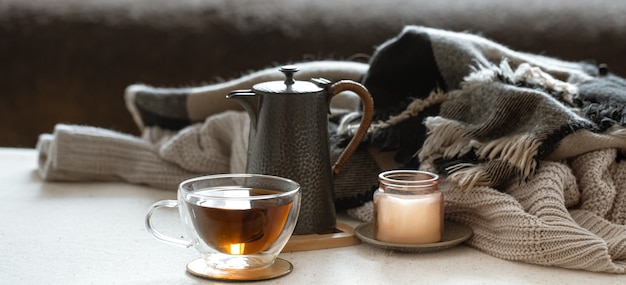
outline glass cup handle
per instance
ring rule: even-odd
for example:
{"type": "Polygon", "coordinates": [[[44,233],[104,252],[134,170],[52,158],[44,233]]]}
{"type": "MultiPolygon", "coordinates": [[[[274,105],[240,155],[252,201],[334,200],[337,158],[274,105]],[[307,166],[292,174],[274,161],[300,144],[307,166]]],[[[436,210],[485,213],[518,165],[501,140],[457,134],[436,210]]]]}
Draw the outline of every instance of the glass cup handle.
{"type": "Polygon", "coordinates": [[[189,241],[181,239],[168,236],[161,233],[155,229],[152,223],[152,215],[155,210],[162,207],[174,208],[178,207],[178,200],[162,200],[151,205],[146,215],[145,220],[145,226],[148,232],[154,236],[157,239],[163,242],[172,244],[186,248],[191,247],[192,243],[189,241]]]}

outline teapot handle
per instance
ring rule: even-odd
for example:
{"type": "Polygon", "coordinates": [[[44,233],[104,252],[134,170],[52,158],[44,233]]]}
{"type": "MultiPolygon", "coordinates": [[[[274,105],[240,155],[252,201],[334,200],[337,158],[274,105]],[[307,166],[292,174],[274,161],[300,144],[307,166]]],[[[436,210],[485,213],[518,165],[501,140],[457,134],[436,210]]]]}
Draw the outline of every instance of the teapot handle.
{"type": "Polygon", "coordinates": [[[355,134],[337,160],[332,168],[333,174],[339,174],[344,165],[356,150],[366,134],[371,124],[373,118],[374,104],[371,95],[363,85],[350,80],[342,80],[333,84],[330,88],[333,97],[343,91],[351,91],[357,94],[361,99],[363,108],[362,111],[362,118],[359,126],[355,134]]]}

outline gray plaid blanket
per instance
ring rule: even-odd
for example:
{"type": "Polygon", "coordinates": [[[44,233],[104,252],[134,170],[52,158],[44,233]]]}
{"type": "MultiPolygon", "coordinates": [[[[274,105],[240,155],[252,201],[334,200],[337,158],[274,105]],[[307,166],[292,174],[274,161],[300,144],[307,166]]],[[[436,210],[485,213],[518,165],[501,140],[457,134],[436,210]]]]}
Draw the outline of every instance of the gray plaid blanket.
{"type": "Polygon", "coordinates": [[[541,161],[566,159],[590,151],[610,147],[626,148],[626,80],[608,73],[606,65],[596,67],[588,63],[569,62],[543,56],[517,52],[479,36],[414,26],[409,26],[396,37],[383,44],[374,55],[364,81],[374,98],[379,123],[374,126],[369,138],[370,143],[384,150],[397,149],[396,160],[407,166],[433,169],[468,187],[477,186],[503,187],[512,182],[531,178],[541,161]]]}

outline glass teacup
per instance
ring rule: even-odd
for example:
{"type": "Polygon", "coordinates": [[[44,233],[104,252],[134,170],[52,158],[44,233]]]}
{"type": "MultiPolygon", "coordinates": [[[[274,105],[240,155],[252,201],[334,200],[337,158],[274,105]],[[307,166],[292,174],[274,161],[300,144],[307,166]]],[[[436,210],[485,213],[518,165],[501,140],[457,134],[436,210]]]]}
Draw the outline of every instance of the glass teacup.
{"type": "Polygon", "coordinates": [[[150,207],[145,220],[147,230],[160,241],[184,247],[194,247],[202,256],[204,271],[227,271],[218,274],[229,274],[238,270],[249,270],[267,267],[273,264],[288,241],[295,227],[300,207],[300,187],[298,183],[288,179],[274,176],[254,174],[223,174],[206,176],[186,180],[179,185],[178,200],[163,200],[155,203],[150,207]],[[151,219],[154,210],[161,207],[178,207],[181,220],[191,240],[185,240],[165,235],[154,229],[151,219]]]}

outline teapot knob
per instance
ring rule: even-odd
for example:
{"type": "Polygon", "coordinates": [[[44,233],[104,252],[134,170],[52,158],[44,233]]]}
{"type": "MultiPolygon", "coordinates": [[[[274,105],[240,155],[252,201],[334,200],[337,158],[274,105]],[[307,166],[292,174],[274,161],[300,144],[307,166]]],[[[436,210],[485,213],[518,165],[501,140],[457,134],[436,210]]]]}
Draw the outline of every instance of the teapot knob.
{"type": "Polygon", "coordinates": [[[280,71],[284,73],[286,77],[284,83],[289,86],[289,85],[293,85],[295,82],[293,78],[294,73],[299,71],[299,69],[297,66],[293,65],[285,65],[280,68],[280,71]]]}

